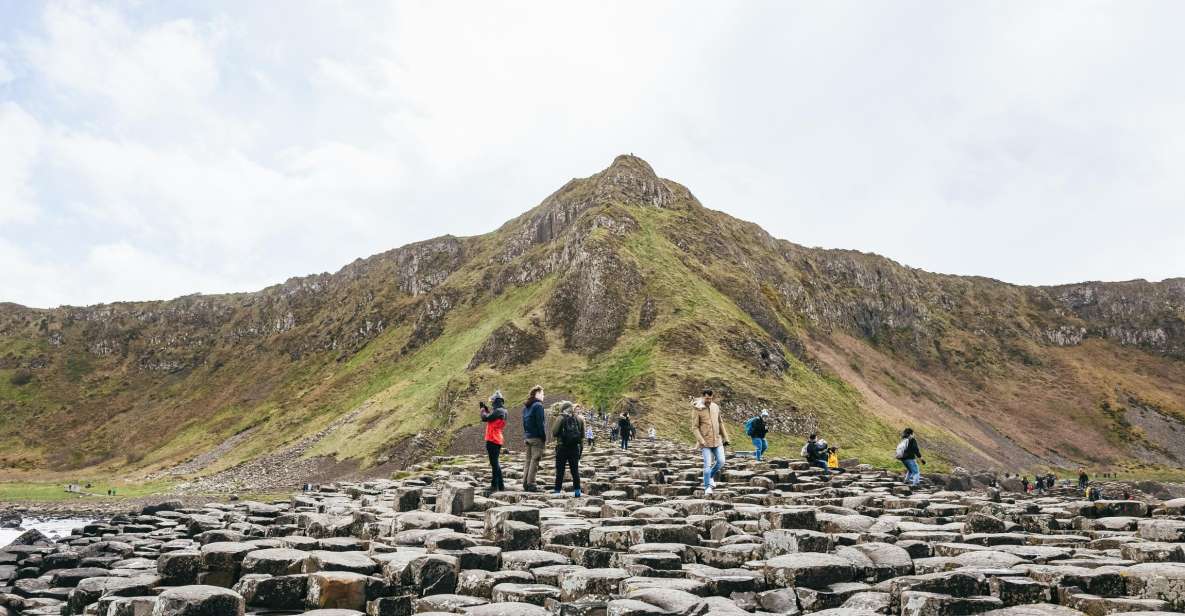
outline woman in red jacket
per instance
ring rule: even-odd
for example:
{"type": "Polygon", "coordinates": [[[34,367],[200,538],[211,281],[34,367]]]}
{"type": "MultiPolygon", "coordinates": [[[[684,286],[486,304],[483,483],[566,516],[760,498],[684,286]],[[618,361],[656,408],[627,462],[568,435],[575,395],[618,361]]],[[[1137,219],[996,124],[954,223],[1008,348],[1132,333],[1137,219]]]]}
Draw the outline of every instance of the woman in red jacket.
{"type": "Polygon", "coordinates": [[[492,410],[483,402],[479,403],[481,410],[481,420],[486,424],[485,435],[486,448],[492,470],[491,491],[496,492],[505,490],[500,462],[500,453],[504,442],[503,431],[508,415],[504,405],[504,400],[500,391],[496,391],[491,398],[493,406],[492,410]]]}

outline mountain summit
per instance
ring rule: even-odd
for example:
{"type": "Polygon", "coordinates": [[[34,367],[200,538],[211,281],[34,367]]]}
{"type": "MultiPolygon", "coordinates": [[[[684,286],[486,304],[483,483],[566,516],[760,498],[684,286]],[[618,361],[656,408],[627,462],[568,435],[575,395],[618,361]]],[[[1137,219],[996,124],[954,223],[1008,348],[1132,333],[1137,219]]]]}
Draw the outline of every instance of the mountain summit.
{"type": "Polygon", "coordinates": [[[889,465],[899,429],[912,425],[937,461],[1012,471],[1093,464],[1138,472],[1185,466],[1185,462],[1185,279],[1024,287],[981,278],[929,274],[868,253],[805,248],[770,236],[757,226],[702,206],[685,186],[657,176],[647,161],[625,154],[596,175],[570,181],[532,209],[485,236],[433,238],[353,262],[335,273],[298,278],[252,293],[40,310],[0,303],[0,471],[39,476],[62,470],[160,476],[213,476],[247,468],[263,476],[313,468],[327,476],[363,469],[376,473],[433,454],[470,448],[477,402],[499,388],[514,400],[535,383],[596,406],[632,409],[636,425],[655,425],[664,436],[687,438],[687,402],[706,384],[720,391],[728,420],[738,422],[765,407],[772,411],[774,455],[795,456],[804,433],[817,430],[848,454],[889,465]]]}

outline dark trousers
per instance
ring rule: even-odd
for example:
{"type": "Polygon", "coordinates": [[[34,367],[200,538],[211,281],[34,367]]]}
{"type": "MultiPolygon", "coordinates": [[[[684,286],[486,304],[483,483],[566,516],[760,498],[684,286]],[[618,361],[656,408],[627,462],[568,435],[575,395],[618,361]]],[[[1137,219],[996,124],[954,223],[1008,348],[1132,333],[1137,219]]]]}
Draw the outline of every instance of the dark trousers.
{"type": "Polygon", "coordinates": [[[621,449],[628,449],[628,446],[630,438],[629,435],[624,435],[621,439],[621,449]]]}
{"type": "Polygon", "coordinates": [[[505,489],[500,461],[500,453],[503,446],[487,441],[486,448],[489,459],[492,472],[491,489],[495,491],[504,491],[505,489]]]}
{"type": "Polygon", "coordinates": [[[557,492],[561,491],[564,477],[565,466],[571,471],[573,486],[575,490],[581,489],[579,473],[579,466],[580,450],[579,446],[557,446],[556,451],[556,477],[554,490],[557,492]]]}

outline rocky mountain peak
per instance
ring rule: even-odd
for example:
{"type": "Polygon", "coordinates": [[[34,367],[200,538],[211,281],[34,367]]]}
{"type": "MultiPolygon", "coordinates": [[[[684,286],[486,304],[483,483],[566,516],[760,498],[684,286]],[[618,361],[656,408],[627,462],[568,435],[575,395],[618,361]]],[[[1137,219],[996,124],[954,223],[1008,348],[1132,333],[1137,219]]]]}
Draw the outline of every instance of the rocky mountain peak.
{"type": "Polygon", "coordinates": [[[647,205],[658,207],[671,207],[678,201],[676,193],[666,181],[658,177],[651,166],[642,158],[629,154],[617,156],[609,167],[597,175],[595,193],[598,200],[647,205]]]}

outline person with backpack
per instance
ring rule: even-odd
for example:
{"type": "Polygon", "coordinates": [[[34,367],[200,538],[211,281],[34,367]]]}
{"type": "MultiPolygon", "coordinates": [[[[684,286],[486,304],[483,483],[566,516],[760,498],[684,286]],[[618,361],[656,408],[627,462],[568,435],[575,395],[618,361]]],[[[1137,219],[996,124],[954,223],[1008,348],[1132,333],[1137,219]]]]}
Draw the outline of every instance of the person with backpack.
{"type": "Polygon", "coordinates": [[[556,440],[556,476],[553,494],[560,495],[562,491],[565,467],[570,470],[574,491],[574,496],[578,497],[582,496],[579,472],[579,460],[582,455],[585,432],[585,422],[574,412],[572,402],[564,401],[557,404],[553,411],[558,407],[558,414],[551,431],[556,440]]]}
{"type": "Polygon", "coordinates": [[[537,385],[530,390],[528,398],[524,403],[523,418],[523,425],[526,447],[523,484],[525,491],[532,492],[537,490],[536,477],[540,463],[544,455],[544,449],[547,437],[546,414],[543,403],[544,397],[544,390],[542,386],[537,385]]]}
{"type": "Polygon", "coordinates": [[[628,450],[629,439],[633,436],[634,429],[629,417],[628,412],[622,412],[617,422],[618,432],[621,440],[620,443],[621,449],[628,450]]]}
{"type": "Polygon", "coordinates": [[[703,460],[703,476],[704,496],[711,495],[716,484],[714,477],[722,471],[725,463],[725,449],[729,444],[729,438],[722,419],[719,406],[713,401],[714,393],[712,389],[703,389],[701,397],[692,402],[693,410],[691,425],[692,433],[701,452],[703,460]]]}
{"type": "Polygon", "coordinates": [[[911,485],[918,485],[921,477],[918,462],[925,466],[925,461],[922,456],[912,428],[906,428],[902,434],[902,439],[895,450],[895,457],[901,461],[906,469],[905,481],[911,485]]]}
{"type": "Polygon", "coordinates": [[[613,424],[610,429],[610,436],[611,444],[617,443],[619,433],[619,429],[616,424],[613,424]]]}
{"type": "Polygon", "coordinates": [[[808,438],[801,451],[804,458],[810,466],[822,469],[825,477],[830,477],[830,470],[827,463],[829,447],[824,439],[819,438],[816,433],[811,433],[808,438]]]}
{"type": "Polygon", "coordinates": [[[490,409],[484,402],[480,403],[480,412],[481,420],[485,425],[485,444],[492,472],[491,485],[491,492],[505,491],[505,487],[500,462],[501,449],[504,443],[503,430],[508,417],[503,396],[499,389],[489,398],[494,407],[490,409]]]}
{"type": "Polygon", "coordinates": [[[750,438],[755,448],[754,453],[755,460],[761,461],[764,453],[768,448],[766,437],[768,430],[764,419],[769,416],[769,410],[763,409],[758,416],[753,417],[746,421],[745,425],[746,433],[750,438]]]}

